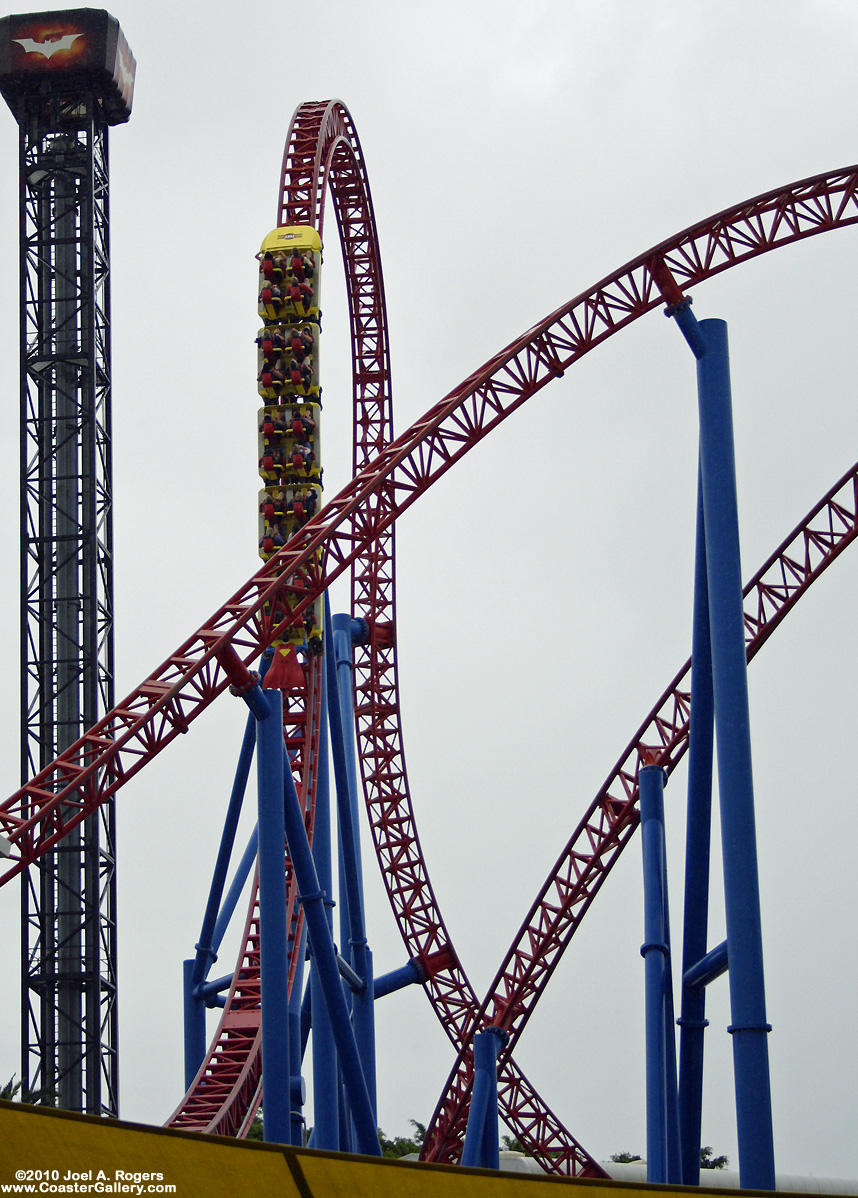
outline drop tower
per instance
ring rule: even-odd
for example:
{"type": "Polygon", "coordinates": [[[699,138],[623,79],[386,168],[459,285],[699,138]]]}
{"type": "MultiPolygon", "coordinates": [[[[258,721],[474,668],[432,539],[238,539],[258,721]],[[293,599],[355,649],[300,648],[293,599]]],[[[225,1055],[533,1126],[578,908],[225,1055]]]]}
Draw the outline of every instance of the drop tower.
{"type": "MultiPolygon", "coordinates": [[[[108,127],[130,119],[136,64],[117,21],[104,10],[75,9],[4,17],[0,22],[0,90],[19,126],[20,280],[20,389],[21,771],[25,782],[82,736],[114,704],[108,127]]],[[[118,1114],[118,1035],[116,969],[115,817],[112,799],[24,875],[22,890],[22,1084],[28,1100],[103,1116],[118,1114]]]]}

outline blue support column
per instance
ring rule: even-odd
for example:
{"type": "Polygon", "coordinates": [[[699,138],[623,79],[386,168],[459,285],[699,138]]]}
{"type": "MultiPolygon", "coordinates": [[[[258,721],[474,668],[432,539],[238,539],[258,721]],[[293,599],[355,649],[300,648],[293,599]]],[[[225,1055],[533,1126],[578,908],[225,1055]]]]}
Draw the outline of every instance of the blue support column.
{"type": "Polygon", "coordinates": [[[217,1005],[224,1007],[226,1000],[223,994],[231,988],[233,977],[232,973],[213,980],[208,980],[199,987],[197,992],[209,1007],[217,1005]]]}
{"type": "Polygon", "coordinates": [[[233,914],[239,898],[257,858],[258,846],[258,829],[254,828],[250,836],[232,882],[220,910],[214,932],[212,941],[214,949],[218,950],[233,914]]]}
{"type": "Polygon", "coordinates": [[[727,940],[725,940],[709,952],[686,972],[683,976],[683,982],[693,989],[707,986],[727,971],[729,965],[727,940]]]}
{"type": "Polygon", "coordinates": [[[356,625],[361,623],[346,615],[338,614],[331,621],[336,658],[338,688],[348,796],[348,806],[351,819],[351,859],[346,866],[353,871],[356,880],[354,901],[359,904],[356,919],[349,906],[351,963],[365,987],[352,998],[353,1021],[358,1048],[374,1113],[376,1109],[376,1087],[373,958],[366,939],[360,834],[359,791],[354,737],[353,674],[353,645],[356,625]]]}
{"type": "MultiPolygon", "coordinates": [[[[282,694],[269,691],[276,698],[272,703],[233,653],[224,652],[223,666],[232,672],[233,684],[259,722],[257,750],[259,801],[260,917],[262,932],[261,981],[265,1138],[289,1142],[289,1050],[287,929],[285,919],[286,891],[282,857],[287,842],[311,947],[319,993],[310,995],[315,1015],[323,1005],[327,1011],[349,1107],[349,1120],[354,1128],[357,1150],[368,1155],[380,1155],[375,1116],[346,1004],[325,904],[328,895],[320,886],[282,735],[282,694]],[[283,940],[282,979],[272,960],[266,972],[265,944],[283,940]],[[275,895],[272,844],[279,837],[279,894],[275,895]],[[266,902],[263,898],[263,867],[269,884],[266,902]],[[279,748],[279,771],[273,767],[275,743],[279,748]],[[265,928],[268,924],[275,932],[266,939],[265,928]],[[268,1120],[273,1095],[274,1116],[268,1120]],[[279,1026],[274,1019],[275,1011],[281,1015],[279,1026]]],[[[340,821],[347,859],[354,861],[353,827],[348,808],[348,788],[342,788],[346,810],[340,821]]],[[[352,937],[353,952],[366,944],[361,922],[352,937]]],[[[338,702],[329,705],[330,716],[341,725],[338,702]]],[[[356,902],[353,907],[359,919],[363,903],[356,902]]],[[[360,962],[364,978],[367,971],[365,955],[360,962]]],[[[331,687],[332,663],[329,658],[328,683],[331,687]]],[[[348,885],[357,884],[353,870],[348,885]]],[[[325,640],[332,643],[329,626],[325,640]]],[[[333,666],[333,691],[337,678],[333,666]]],[[[340,745],[340,764],[345,759],[340,745]]]]}
{"type": "Polygon", "coordinates": [[[259,904],[261,945],[260,974],[264,1111],[264,1139],[269,1142],[290,1143],[290,1096],[288,970],[286,912],[286,890],[284,864],[286,842],[284,816],[284,750],[281,691],[271,690],[265,695],[260,689],[258,696],[268,707],[269,715],[257,723],[259,879],[259,904]]]}
{"type": "MultiPolygon", "coordinates": [[[[349,905],[349,890],[347,878],[347,868],[344,854],[341,824],[338,817],[336,828],[338,889],[338,906],[339,942],[344,951],[351,956],[351,952],[349,947],[351,936],[351,923],[349,905]]],[[[351,1001],[349,997],[349,1008],[351,1011],[351,1001]]]]}
{"type": "Polygon", "coordinates": [[[312,953],[319,978],[321,993],[330,1021],[357,1136],[357,1149],[364,1154],[380,1155],[376,1124],[342,989],[335,951],[324,907],[325,893],[320,888],[291,772],[284,770],[286,835],[307,923],[312,953]]]}
{"type": "Polygon", "coordinates": [[[644,766],[638,772],[644,883],[644,906],[645,942],[640,951],[645,961],[647,1161],[647,1182],[659,1184],[678,1180],[678,1154],[676,1109],[675,1054],[669,962],[670,955],[663,796],[664,772],[660,766],[644,766]]]}
{"type": "Polygon", "coordinates": [[[206,1039],[205,1004],[201,996],[195,993],[194,976],[196,961],[192,958],[183,961],[184,1056],[184,1078],[185,1092],[189,1089],[206,1056],[206,1039]]]}
{"type": "Polygon", "coordinates": [[[305,988],[301,1006],[300,1017],[300,1058],[302,1062],[304,1058],[309,1040],[312,1023],[312,994],[309,982],[305,988]]]}
{"type": "Polygon", "coordinates": [[[373,1113],[377,1121],[376,1056],[374,1010],[373,958],[371,950],[366,946],[364,958],[364,988],[352,996],[352,1017],[356,1042],[366,1081],[373,1113]]]}
{"type": "Polygon", "coordinates": [[[359,1151],[355,1144],[355,1130],[350,1114],[348,1097],[342,1076],[342,1071],[340,1069],[340,1095],[339,1108],[339,1132],[341,1151],[349,1153],[359,1151]]]}
{"type": "Polygon", "coordinates": [[[207,978],[210,967],[217,959],[218,940],[216,936],[216,923],[255,747],[255,719],[249,712],[239,757],[199,939],[195,947],[197,956],[189,963],[185,961],[183,979],[184,987],[185,1039],[184,1049],[185,1067],[185,1088],[188,1089],[204,1060],[206,1051],[205,1006],[198,989],[207,978]]]}
{"type": "Polygon", "coordinates": [[[354,721],[353,692],[353,646],[352,635],[354,622],[347,614],[337,614],[331,619],[336,666],[344,756],[352,829],[353,853],[357,876],[356,897],[360,904],[360,924],[365,927],[362,886],[362,868],[359,827],[360,819],[356,753],[353,733],[354,721]]]}
{"type": "Polygon", "coordinates": [[[352,695],[352,622],[350,616],[331,617],[327,593],[325,599],[326,644],[335,650],[326,659],[331,742],[335,777],[342,863],[341,882],[341,904],[344,897],[347,905],[350,963],[364,985],[363,991],[351,995],[354,1033],[374,1117],[376,1108],[374,1008],[371,963],[365,932],[357,807],[358,802],[356,768],[352,738],[353,718],[352,695]]]}
{"type": "MultiPolygon", "coordinates": [[[[672,948],[665,961],[664,1037],[666,1066],[666,1098],[668,1162],[668,1180],[670,1184],[680,1184],[682,1175],[679,1122],[676,1047],[676,1034],[672,971],[672,948]]],[[[668,899],[667,868],[665,853],[663,889],[665,900],[665,925],[667,944],[671,947],[668,899]]]]}
{"type": "Polygon", "coordinates": [[[427,979],[426,971],[416,959],[410,959],[406,965],[396,970],[391,971],[374,979],[374,999],[376,1000],[409,985],[416,984],[423,984],[427,979]]]}
{"type": "Polygon", "coordinates": [[[702,480],[723,859],[734,1063],[741,1188],[774,1190],[775,1179],[767,1035],[770,1030],[766,1015],[743,612],[727,330],[725,321],[711,319],[697,323],[687,303],[673,312],[697,359],[701,472],[702,480]]]}
{"type": "MultiPolygon", "coordinates": [[[[314,1119],[312,1147],[334,1151],[341,1150],[339,1135],[339,1081],[336,1049],[315,961],[311,954],[310,969],[310,1008],[312,1015],[312,1050],[314,1119]]],[[[331,938],[333,931],[331,812],[329,786],[327,696],[326,672],[323,672],[322,687],[320,751],[317,782],[313,853],[319,887],[325,894],[325,914],[331,938]]]]}
{"type": "Polygon", "coordinates": [[[497,1060],[500,1050],[508,1042],[508,1034],[499,1028],[489,1027],[474,1035],[474,1081],[467,1127],[461,1160],[462,1166],[499,1169],[498,1107],[497,1098],[497,1060]]]}
{"type": "Polygon", "coordinates": [[[218,958],[212,942],[225,882],[254,753],[256,737],[256,722],[252,713],[248,713],[244,735],[229,802],[225,822],[198,944],[196,945],[197,955],[195,983],[200,984],[208,973],[208,967],[218,958]]]}
{"type": "Polygon", "coordinates": [[[306,1099],[306,1087],[302,1074],[301,1016],[302,1011],[304,964],[306,953],[306,927],[303,927],[299,942],[295,950],[297,954],[292,989],[289,1000],[289,1051],[291,1075],[290,1080],[290,1137],[292,1145],[303,1146],[305,1121],[303,1111],[306,1099]]]}
{"type": "Polygon", "coordinates": [[[680,1025],[679,1111],[682,1171],[682,1184],[699,1185],[702,1107],[705,1013],[705,988],[689,985],[687,971],[707,954],[708,918],[714,713],[702,482],[698,471],[698,492],[692,647],[691,707],[690,720],[682,970],[683,974],[680,1025]]]}

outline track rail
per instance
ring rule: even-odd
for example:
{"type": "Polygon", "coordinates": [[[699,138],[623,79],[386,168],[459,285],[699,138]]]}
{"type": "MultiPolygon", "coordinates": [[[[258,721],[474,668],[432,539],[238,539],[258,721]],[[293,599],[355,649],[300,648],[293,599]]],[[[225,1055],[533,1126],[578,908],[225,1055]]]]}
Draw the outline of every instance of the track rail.
{"type": "MultiPolygon", "coordinates": [[[[456,960],[419,847],[407,778],[399,708],[396,645],[394,529],[392,523],[360,552],[351,566],[352,615],[364,617],[371,631],[369,642],[355,649],[355,702],[359,758],[377,854],[397,921],[410,954],[424,965],[430,997],[444,1027],[456,1028],[469,1018],[477,998],[456,960]]],[[[386,313],[378,240],[365,165],[352,119],[343,105],[334,100],[326,105],[306,105],[298,110],[283,161],[281,221],[292,223],[306,221],[321,229],[327,190],[333,198],[346,271],[353,364],[353,470],[357,476],[393,441],[393,412],[386,313]]],[[[380,503],[396,503],[390,486],[379,488],[380,503]]],[[[360,512],[353,519],[353,536],[360,537],[360,512]]]]}
{"type": "Polygon", "coordinates": [[[351,482],[135,690],[73,745],[0,806],[0,828],[10,844],[9,867],[0,879],[3,884],[40,856],[117,791],[190,724],[229,684],[215,654],[230,643],[248,664],[332,582],[356,562],[411,504],[509,415],[590,350],[662,302],[651,270],[665,262],[684,291],[732,266],[785,244],[858,222],[858,168],[851,168],[775,191],[714,217],[648,252],[557,311],[491,359],[355,474],[351,482]],[[326,551],[327,574],[313,561],[318,548],[326,551]]]}
{"type": "MultiPolygon", "coordinates": [[[[466,1037],[480,1009],[449,942],[428,883],[408,797],[397,712],[393,621],[381,618],[393,607],[392,530],[393,521],[493,428],[587,352],[662,302],[660,286],[669,300],[715,274],[788,243],[858,222],[858,168],[849,168],[773,191],[698,224],[644,254],[546,318],[476,371],[398,439],[389,440],[387,341],[372,343],[370,310],[349,298],[353,339],[366,328],[366,379],[369,423],[361,449],[355,444],[355,478],[136,690],[75,744],[0,807],[0,826],[10,845],[10,863],[0,882],[9,880],[64,837],[190,725],[229,684],[217,656],[230,643],[248,664],[336,578],[354,567],[353,594],[370,614],[371,642],[356,675],[360,755],[374,837],[396,917],[410,951],[422,961],[431,978],[427,988],[447,1012],[447,1030],[454,1042],[466,1037]],[[325,566],[316,560],[316,549],[324,550],[325,566]]],[[[298,109],[291,160],[284,159],[283,203],[297,219],[302,205],[315,212],[334,168],[355,158],[352,123],[343,106],[335,102],[298,109]]],[[[541,1131],[549,1117],[534,1095],[532,1111],[520,1099],[528,1084],[522,1078],[503,1113],[521,1135],[524,1122],[541,1131]]],[[[345,240],[360,225],[361,199],[345,187],[335,206],[345,240]]],[[[359,237],[354,269],[380,272],[377,249],[359,237]]],[[[570,1153],[568,1172],[590,1168],[590,1157],[570,1153]]]]}
{"type": "MultiPolygon", "coordinates": [[[[364,462],[391,439],[393,414],[383,286],[369,185],[357,135],[347,109],[337,102],[303,104],[294,113],[284,151],[278,206],[277,224],[311,225],[323,236],[326,197],[329,191],[334,201],[347,281],[352,345],[354,460],[364,462]]],[[[202,1069],[167,1125],[238,1136],[245,1133],[261,1100],[261,1032],[259,1016],[259,936],[257,884],[254,880],[242,949],[219,1027],[202,1069]]],[[[311,837],[315,807],[315,765],[319,737],[318,706],[321,661],[310,659],[316,667],[311,685],[317,703],[310,705],[311,719],[306,719],[307,704],[299,704],[302,716],[287,743],[293,758],[293,769],[311,837]]],[[[369,572],[371,590],[392,601],[393,533],[391,528],[372,549],[368,563],[357,563],[363,577],[369,572]]],[[[296,912],[291,862],[286,854],[287,918],[300,937],[300,917],[296,912]]],[[[375,620],[385,602],[373,604],[365,614],[375,620]]],[[[290,692],[290,715],[296,711],[296,696],[290,692]]]]}
{"type": "MultiPolygon", "coordinates": [[[[634,735],[578,825],[540,891],[487,992],[470,1033],[453,1068],[426,1137],[426,1159],[457,1160],[464,1134],[473,1079],[472,1033],[485,1026],[503,1027],[510,1036],[499,1060],[499,1090],[515,1089],[515,1080],[505,1069],[506,1058],[512,1053],[539,998],[587,910],[639,824],[637,772],[640,765],[655,761],[671,774],[688,748],[691,659],[681,668],[634,735]]],[[[811,585],[858,536],[858,462],[834,486],[790,534],[743,589],[747,659],[751,660],[811,585]]]]}
{"type": "MultiPolygon", "coordinates": [[[[179,1105],[166,1122],[168,1126],[220,1135],[245,1136],[262,1099],[260,972],[260,935],[257,873],[254,874],[241,948],[221,1018],[203,1064],[179,1105]]],[[[321,719],[323,657],[311,657],[305,668],[305,690],[288,692],[288,709],[284,709],[284,737],[299,800],[310,839],[313,832],[321,719]]],[[[299,959],[292,949],[302,941],[303,914],[288,850],[284,859],[287,901],[286,920],[290,947],[289,990],[294,982],[299,959]]]]}
{"type": "MultiPolygon", "coordinates": [[[[397,923],[410,955],[422,964],[427,994],[442,1026],[458,1049],[479,1000],[459,963],[435,897],[420,848],[407,779],[401,727],[396,656],[395,565],[394,525],[390,526],[357,557],[351,567],[351,614],[365,618],[372,634],[367,644],[354,648],[355,721],[362,780],[376,852],[397,923]]],[[[393,440],[393,409],[386,312],[380,255],[366,167],[352,118],[342,103],[303,104],[295,114],[283,156],[279,223],[308,223],[323,232],[327,191],[333,199],[346,274],[353,367],[353,471],[357,475],[393,440]]],[[[576,1172],[604,1173],[542,1101],[523,1074],[517,1077],[518,1100],[538,1108],[544,1135],[572,1150],[576,1172]]],[[[506,1115],[515,1123],[513,1108],[506,1115]]]]}

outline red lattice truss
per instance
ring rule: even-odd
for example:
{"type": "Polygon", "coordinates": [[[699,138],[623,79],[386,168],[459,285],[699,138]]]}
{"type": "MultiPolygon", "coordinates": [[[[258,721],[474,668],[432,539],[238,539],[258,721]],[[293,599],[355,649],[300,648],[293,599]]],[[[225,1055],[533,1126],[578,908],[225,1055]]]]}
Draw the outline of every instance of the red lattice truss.
{"type": "MultiPolygon", "coordinates": [[[[168,1126],[222,1135],[245,1136],[262,1100],[260,969],[260,932],[258,894],[258,874],[254,875],[241,950],[219,1024],[205,1059],[181,1103],[166,1122],[168,1126]]],[[[284,709],[284,739],[308,833],[312,840],[321,722],[322,674],[323,658],[313,656],[305,668],[305,686],[302,691],[290,690],[288,710],[284,709]]],[[[289,964],[288,982],[290,993],[299,963],[298,953],[292,950],[301,943],[303,911],[298,902],[298,888],[287,849],[284,861],[286,879],[289,964]]]]}
{"type": "MultiPolygon", "coordinates": [[[[559,309],[496,355],[394,441],[382,274],[366,171],[352,120],[342,103],[303,104],[295,114],[284,156],[279,221],[323,226],[325,190],[331,189],[346,264],[354,369],[354,479],[145,681],[88,733],[0,807],[0,830],[12,846],[4,883],[57,843],[192,723],[230,683],[217,657],[229,644],[248,665],[334,580],[351,569],[354,613],[368,619],[371,642],[358,651],[355,674],[356,721],[363,783],[374,840],[392,907],[408,951],[426,968],[428,995],[459,1056],[430,1132],[426,1152],[435,1159],[455,1159],[466,1119],[472,1068],[469,1048],[474,1031],[489,1022],[509,1029],[512,1038],[500,1061],[500,1102],[502,1117],[547,1169],[565,1174],[605,1175],[541,1100],[509,1054],[579,921],[637,824],[635,773],[643,745],[655,746],[669,770],[684,752],[688,710],[686,671],[682,671],[643,725],[579,826],[536,901],[484,1002],[480,1002],[463,972],[440,914],[422,857],[407,782],[400,724],[395,651],[394,519],[504,419],[596,345],[667,299],[671,303],[702,280],[779,246],[858,221],[858,167],[805,180],[718,214],[654,248],[559,309]]],[[[849,473],[751,583],[746,600],[749,653],[754,653],[808,586],[856,535],[855,472],[849,473]]],[[[234,1035],[216,1040],[209,1058],[211,1091],[193,1118],[193,1125],[240,1133],[259,1099],[258,1041],[258,931],[256,905],[251,904],[243,950],[224,1017],[234,1013],[234,1035]]],[[[306,741],[303,765],[313,757],[306,741]]]]}
{"type": "MultiPolygon", "coordinates": [[[[637,826],[639,820],[637,774],[640,765],[657,761],[671,774],[688,747],[691,663],[689,658],[635,734],[578,825],[540,891],[504,959],[473,1022],[473,1032],[486,1025],[503,1027],[511,1037],[500,1058],[503,1062],[513,1050],[536,1003],[589,906],[637,826]]],[[[750,661],[812,583],[858,535],[858,462],[792,532],[743,590],[747,656],[750,661]]],[[[464,1135],[473,1074],[470,1036],[458,1056],[427,1136],[427,1157],[434,1160],[457,1159],[464,1135]]],[[[516,1079],[499,1066],[500,1088],[516,1092],[516,1079]]]]}

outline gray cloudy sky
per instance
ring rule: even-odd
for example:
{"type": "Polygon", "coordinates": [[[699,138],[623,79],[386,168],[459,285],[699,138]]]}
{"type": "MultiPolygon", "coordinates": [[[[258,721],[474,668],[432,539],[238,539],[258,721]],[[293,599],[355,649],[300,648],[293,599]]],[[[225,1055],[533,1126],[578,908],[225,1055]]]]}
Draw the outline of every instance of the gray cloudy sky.
{"type": "MultiPolygon", "coordinates": [[[[368,162],[385,272],[399,431],[481,363],[544,315],[643,250],[711,213],[776,186],[858,160],[854,88],[858,10],[852,0],[590,0],[261,3],[119,0],[112,4],[139,64],[133,118],[111,133],[117,651],[117,695],[128,693],[256,569],[255,251],[275,221],[281,153],[292,110],[303,100],[339,97],[351,108],[368,162]]],[[[405,741],[419,829],[443,911],[465,966],[481,992],[560,848],[638,723],[689,651],[696,466],[694,361],[676,329],[655,312],[580,363],[513,417],[405,516],[398,527],[400,652],[405,741]]],[[[778,1170],[855,1177],[855,849],[858,814],[853,770],[856,564],[847,553],[761,653],[750,673],[778,1170]]],[[[694,292],[697,317],[722,316],[730,325],[744,573],[748,577],[858,453],[853,282],[858,233],[848,229],[792,247],[724,275],[694,292]]],[[[226,697],[120,795],[119,809],[122,1115],[160,1123],[181,1097],[181,961],[194,950],[245,710],[226,697]]],[[[587,917],[522,1040],[518,1059],[547,1100],[594,1155],[644,1150],[642,914],[639,847],[633,843],[587,917]]],[[[7,520],[0,526],[4,748],[0,776],[7,794],[17,787],[17,131],[10,113],[0,118],[0,350],[0,486],[7,520]]],[[[379,1122],[390,1134],[429,1118],[453,1057],[417,988],[379,1004],[379,1122]]],[[[350,385],[343,287],[332,223],[326,260],[324,349],[326,479],[334,491],[347,480],[350,385]]],[[[711,989],[704,1141],[736,1161],[726,980],[711,989]]],[[[16,1069],[18,893],[2,893],[6,1022],[0,1057],[4,1077],[16,1069]]],[[[405,959],[376,874],[366,869],[371,941],[379,973],[405,959]]],[[[667,789],[675,928],[680,920],[684,770],[667,789]]],[[[711,937],[724,937],[716,872],[711,937]]]]}

